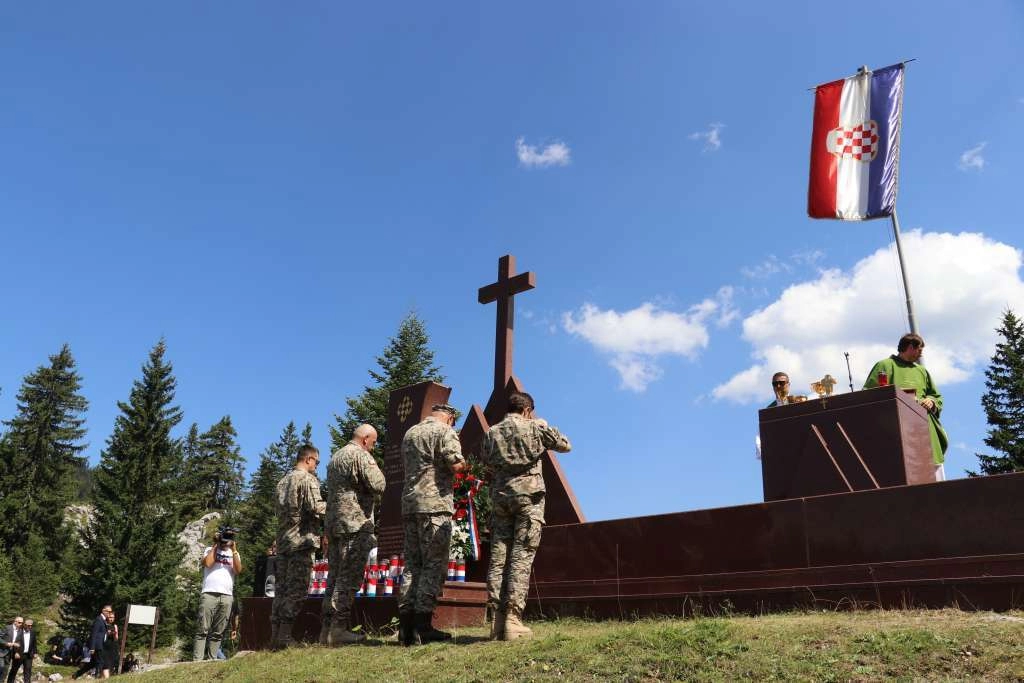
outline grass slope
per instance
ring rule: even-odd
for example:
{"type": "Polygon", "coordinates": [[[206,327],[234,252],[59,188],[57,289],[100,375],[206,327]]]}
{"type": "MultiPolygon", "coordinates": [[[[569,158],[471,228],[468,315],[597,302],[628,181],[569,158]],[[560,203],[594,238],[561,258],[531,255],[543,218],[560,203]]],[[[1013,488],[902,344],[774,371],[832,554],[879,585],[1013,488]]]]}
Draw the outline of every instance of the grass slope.
{"type": "Polygon", "coordinates": [[[483,628],[461,630],[456,644],[440,644],[404,649],[389,641],[370,639],[369,644],[335,649],[311,646],[282,653],[260,652],[220,663],[187,664],[141,676],[146,683],[213,681],[239,682],[266,681],[372,681],[379,683],[398,681],[515,681],[564,679],[589,681],[758,680],[846,681],[851,680],[1024,680],[1024,616],[946,611],[869,611],[691,619],[656,619],[627,622],[552,621],[533,624],[534,638],[506,643],[487,641],[483,628]]]}

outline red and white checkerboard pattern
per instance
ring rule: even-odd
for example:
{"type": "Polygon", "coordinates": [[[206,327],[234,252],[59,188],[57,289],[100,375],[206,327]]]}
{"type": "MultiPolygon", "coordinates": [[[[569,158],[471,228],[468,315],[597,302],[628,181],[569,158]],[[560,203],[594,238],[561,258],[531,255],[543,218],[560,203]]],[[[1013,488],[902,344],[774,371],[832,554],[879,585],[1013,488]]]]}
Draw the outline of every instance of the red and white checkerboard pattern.
{"type": "Polygon", "coordinates": [[[872,120],[850,127],[841,126],[830,131],[827,140],[828,151],[841,158],[848,158],[864,162],[870,162],[876,157],[878,150],[878,127],[876,122],[872,120]]]}

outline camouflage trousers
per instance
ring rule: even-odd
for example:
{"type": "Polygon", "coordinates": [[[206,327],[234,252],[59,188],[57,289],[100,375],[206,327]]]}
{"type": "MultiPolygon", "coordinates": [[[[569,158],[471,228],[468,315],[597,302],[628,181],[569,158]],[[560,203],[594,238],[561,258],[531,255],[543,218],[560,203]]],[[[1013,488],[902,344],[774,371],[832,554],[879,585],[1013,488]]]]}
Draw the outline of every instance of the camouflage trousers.
{"type": "Polygon", "coordinates": [[[322,615],[324,620],[333,620],[338,623],[348,619],[355,594],[362,582],[369,551],[378,544],[370,523],[358,532],[330,535],[328,549],[329,569],[326,592],[322,606],[322,615]]]}
{"type": "Polygon", "coordinates": [[[405,566],[398,607],[400,612],[432,613],[443,588],[449,559],[452,530],[452,515],[448,513],[424,513],[403,516],[405,566]]]}
{"type": "Polygon", "coordinates": [[[308,548],[296,552],[277,556],[275,564],[275,595],[272,602],[271,623],[277,623],[294,621],[302,602],[308,596],[310,577],[315,549],[308,548]]]}
{"type": "Polygon", "coordinates": [[[540,542],[544,518],[544,492],[533,494],[510,495],[498,493],[492,495],[491,539],[490,558],[487,580],[488,601],[491,605],[520,613],[525,607],[533,561],[540,542]]]}

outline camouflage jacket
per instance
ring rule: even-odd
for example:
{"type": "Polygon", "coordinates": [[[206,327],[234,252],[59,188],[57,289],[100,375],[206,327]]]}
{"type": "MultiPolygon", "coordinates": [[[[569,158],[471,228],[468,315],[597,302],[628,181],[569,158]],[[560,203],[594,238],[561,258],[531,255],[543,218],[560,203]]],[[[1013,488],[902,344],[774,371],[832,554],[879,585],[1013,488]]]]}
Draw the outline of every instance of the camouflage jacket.
{"type": "Polygon", "coordinates": [[[319,481],[315,474],[296,468],[283,477],[276,486],[275,507],[278,523],[277,552],[282,555],[319,547],[321,522],[325,512],[325,504],[321,497],[319,481]]]}
{"type": "Polygon", "coordinates": [[[405,474],[402,501],[402,515],[421,513],[453,512],[453,486],[454,480],[453,465],[464,461],[459,440],[454,429],[431,416],[408,430],[402,442],[401,451],[405,474]]]}
{"type": "Polygon", "coordinates": [[[375,503],[379,501],[385,487],[385,478],[372,455],[356,444],[350,443],[335,452],[327,466],[327,494],[326,530],[331,536],[359,531],[369,523],[375,503]]]}
{"type": "Polygon", "coordinates": [[[481,461],[493,472],[491,486],[493,492],[513,495],[545,492],[545,486],[542,474],[542,456],[548,449],[566,453],[572,448],[569,440],[554,427],[542,425],[515,413],[510,413],[500,422],[490,428],[483,440],[480,450],[481,461]]]}

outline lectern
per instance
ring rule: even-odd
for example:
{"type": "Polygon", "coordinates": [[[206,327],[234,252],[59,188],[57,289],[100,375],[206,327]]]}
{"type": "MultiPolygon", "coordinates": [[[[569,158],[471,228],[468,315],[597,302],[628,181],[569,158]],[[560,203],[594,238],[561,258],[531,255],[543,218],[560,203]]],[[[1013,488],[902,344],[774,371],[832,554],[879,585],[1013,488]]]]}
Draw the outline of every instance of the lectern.
{"type": "Polygon", "coordinates": [[[935,466],[932,459],[927,413],[916,401],[913,390],[903,390],[892,385],[809,400],[804,402],[762,409],[759,413],[764,498],[765,502],[818,495],[935,482],[935,466]]]}

